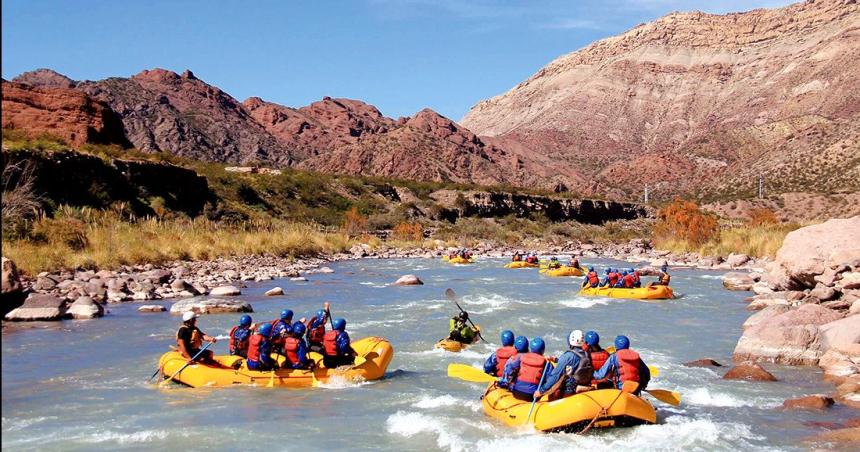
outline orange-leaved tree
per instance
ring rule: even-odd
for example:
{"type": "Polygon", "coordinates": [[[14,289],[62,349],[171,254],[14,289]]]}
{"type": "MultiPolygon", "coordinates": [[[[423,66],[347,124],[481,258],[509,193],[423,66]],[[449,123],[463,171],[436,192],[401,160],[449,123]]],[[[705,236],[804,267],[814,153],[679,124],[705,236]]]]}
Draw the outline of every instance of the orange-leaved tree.
{"type": "Polygon", "coordinates": [[[654,235],[659,238],[667,240],[682,240],[693,246],[700,246],[719,235],[719,226],[717,220],[713,215],[703,212],[695,202],[676,198],[673,202],[658,211],[658,220],[655,226],[654,235]]]}
{"type": "Polygon", "coordinates": [[[343,227],[344,232],[351,237],[357,237],[366,233],[368,224],[368,219],[360,213],[356,207],[353,207],[346,212],[343,227]]]}
{"type": "Polygon", "coordinates": [[[402,222],[393,227],[392,235],[396,240],[419,241],[424,239],[424,227],[419,223],[402,222]]]}
{"type": "Polygon", "coordinates": [[[749,224],[754,227],[759,226],[766,226],[773,225],[779,223],[779,221],[772,209],[764,208],[757,208],[751,210],[749,216],[749,224]]]}

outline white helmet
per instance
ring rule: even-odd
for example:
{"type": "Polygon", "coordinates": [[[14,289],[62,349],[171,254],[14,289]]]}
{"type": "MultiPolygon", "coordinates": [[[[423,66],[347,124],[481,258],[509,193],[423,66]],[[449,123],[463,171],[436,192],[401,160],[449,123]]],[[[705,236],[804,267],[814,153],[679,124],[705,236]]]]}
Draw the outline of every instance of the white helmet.
{"type": "Polygon", "coordinates": [[[182,316],[183,321],[187,322],[188,321],[195,318],[199,317],[199,315],[193,311],[186,311],[182,316]]]}
{"type": "Polygon", "coordinates": [[[568,341],[570,347],[580,347],[584,345],[584,333],[580,330],[574,330],[569,334],[568,341]]]}

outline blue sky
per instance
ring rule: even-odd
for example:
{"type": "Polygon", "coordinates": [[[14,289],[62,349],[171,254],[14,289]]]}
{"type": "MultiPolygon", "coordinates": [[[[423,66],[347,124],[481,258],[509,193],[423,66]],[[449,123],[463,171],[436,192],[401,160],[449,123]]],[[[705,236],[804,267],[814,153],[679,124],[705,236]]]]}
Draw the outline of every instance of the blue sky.
{"type": "Polygon", "coordinates": [[[49,67],[78,80],[132,75],[144,69],[161,67],[180,72],[188,67],[201,79],[218,86],[241,101],[252,95],[290,106],[302,106],[326,96],[356,98],[375,105],[387,116],[408,116],[427,106],[457,121],[477,101],[505,92],[555,58],[673,11],[697,10],[718,13],[786,5],[790,0],[625,0],[597,1],[377,0],[296,2],[288,1],[83,1],[3,0],[2,5],[2,77],[8,79],[34,68],[49,67]]]}

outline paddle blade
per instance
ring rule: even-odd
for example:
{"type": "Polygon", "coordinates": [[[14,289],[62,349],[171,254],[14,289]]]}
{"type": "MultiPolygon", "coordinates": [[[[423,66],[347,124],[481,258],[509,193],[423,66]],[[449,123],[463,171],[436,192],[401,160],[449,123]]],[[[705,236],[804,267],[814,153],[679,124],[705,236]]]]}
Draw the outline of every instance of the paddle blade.
{"type": "Polygon", "coordinates": [[[446,297],[451,300],[454,300],[456,296],[454,292],[451,288],[447,288],[445,292],[446,297]]]}
{"type": "Polygon", "coordinates": [[[616,350],[615,346],[610,346],[605,349],[609,354],[613,354],[617,351],[616,350]]]}
{"type": "Polygon", "coordinates": [[[267,387],[272,388],[274,387],[274,380],[275,372],[273,369],[271,372],[270,379],[267,385],[267,387]]]}
{"type": "Polygon", "coordinates": [[[681,402],[681,397],[678,392],[659,389],[648,390],[644,390],[655,398],[665,403],[675,406],[679,406],[681,402]]]}
{"type": "Polygon", "coordinates": [[[622,392],[627,393],[633,393],[638,389],[639,385],[639,383],[634,381],[625,381],[622,387],[622,392]]]}
{"type": "Polygon", "coordinates": [[[659,369],[653,366],[648,366],[648,368],[650,372],[652,378],[660,375],[660,373],[659,369]]]}
{"type": "Polygon", "coordinates": [[[486,374],[481,370],[465,364],[453,363],[448,365],[448,377],[460,379],[465,381],[483,383],[490,383],[494,382],[498,379],[491,375],[486,374]]]}

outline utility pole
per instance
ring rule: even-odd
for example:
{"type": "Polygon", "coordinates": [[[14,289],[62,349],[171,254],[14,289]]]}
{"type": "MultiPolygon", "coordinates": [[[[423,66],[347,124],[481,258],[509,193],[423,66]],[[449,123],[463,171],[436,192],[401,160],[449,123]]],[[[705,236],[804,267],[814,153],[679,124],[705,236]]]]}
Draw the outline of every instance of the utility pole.
{"type": "Polygon", "coordinates": [[[762,174],[759,175],[758,199],[763,199],[764,191],[764,179],[762,174]]]}

